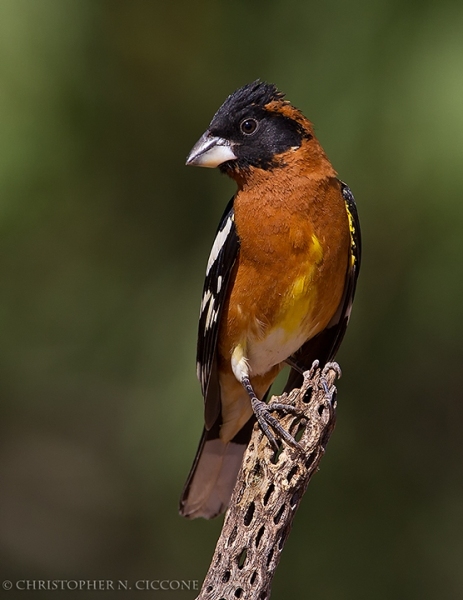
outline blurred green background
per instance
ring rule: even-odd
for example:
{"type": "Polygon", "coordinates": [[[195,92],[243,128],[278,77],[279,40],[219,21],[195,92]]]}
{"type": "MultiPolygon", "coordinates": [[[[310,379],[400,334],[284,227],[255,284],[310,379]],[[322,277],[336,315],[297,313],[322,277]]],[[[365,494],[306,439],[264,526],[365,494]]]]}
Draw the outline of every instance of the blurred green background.
{"type": "MultiPolygon", "coordinates": [[[[315,124],[318,135],[341,178],[348,182],[356,197],[363,229],[364,259],[353,318],[339,358],[344,374],[339,386],[338,424],[327,453],[298,514],[274,582],[273,598],[452,600],[463,597],[463,403],[460,372],[463,349],[463,4],[459,1],[330,0],[324,3],[299,0],[168,2],[134,0],[0,0],[0,386],[0,562],[3,579],[166,579],[203,580],[222,522],[186,521],[177,516],[177,501],[197,446],[202,420],[202,401],[195,375],[195,336],[204,269],[218,220],[235,185],[217,172],[184,168],[184,158],[228,93],[257,77],[276,83],[315,124]]],[[[55,592],[57,598],[99,597],[97,592],[55,592]]],[[[194,592],[157,593],[157,597],[189,599],[194,592]]],[[[117,597],[149,597],[148,592],[120,592],[117,597]]]]}

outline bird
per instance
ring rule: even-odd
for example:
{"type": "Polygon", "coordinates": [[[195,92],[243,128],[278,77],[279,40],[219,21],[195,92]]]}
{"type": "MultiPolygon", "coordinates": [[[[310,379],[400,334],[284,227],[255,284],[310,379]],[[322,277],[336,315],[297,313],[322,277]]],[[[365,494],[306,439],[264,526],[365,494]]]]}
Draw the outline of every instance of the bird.
{"type": "Polygon", "coordinates": [[[299,446],[271,412],[292,412],[292,408],[282,404],[268,406],[266,402],[272,383],[285,364],[291,366],[285,392],[301,386],[304,374],[317,359],[321,367],[333,360],[344,336],[351,312],[361,260],[360,224],[354,198],[348,186],[340,180],[316,137],[312,123],[274,85],[257,79],[229,95],[215,114],[208,128],[189,153],[186,164],[218,169],[236,182],[237,190],[225,210],[217,230],[208,261],[200,310],[197,349],[197,372],[205,402],[203,431],[195,459],[181,496],[179,513],[188,518],[213,518],[226,510],[237,478],[243,455],[256,420],[275,449],[281,440],[293,446],[299,446]]]}

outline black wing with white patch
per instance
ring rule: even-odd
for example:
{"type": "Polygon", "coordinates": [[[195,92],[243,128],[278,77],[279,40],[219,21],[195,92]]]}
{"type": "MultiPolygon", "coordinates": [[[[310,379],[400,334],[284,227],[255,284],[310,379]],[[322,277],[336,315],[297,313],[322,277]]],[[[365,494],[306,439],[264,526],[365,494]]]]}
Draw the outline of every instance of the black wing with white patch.
{"type": "MultiPolygon", "coordinates": [[[[344,337],[351,313],[361,261],[361,239],[360,224],[354,197],[349,187],[341,181],[341,191],[343,196],[348,217],[350,234],[350,249],[349,262],[346,277],[344,291],[339,307],[334,316],[326,328],[313,338],[305,343],[290,359],[303,371],[309,370],[314,360],[319,360],[321,366],[334,359],[344,337]]],[[[297,387],[301,387],[303,378],[297,370],[292,368],[284,391],[288,392],[297,387]]]]}
{"type": "Polygon", "coordinates": [[[205,402],[205,420],[207,430],[212,427],[220,411],[220,397],[217,366],[217,341],[221,317],[227,295],[231,274],[238,255],[240,245],[235,225],[233,204],[234,198],[231,199],[226,208],[217,231],[207,265],[206,274],[200,311],[197,350],[197,372],[205,402]]]}

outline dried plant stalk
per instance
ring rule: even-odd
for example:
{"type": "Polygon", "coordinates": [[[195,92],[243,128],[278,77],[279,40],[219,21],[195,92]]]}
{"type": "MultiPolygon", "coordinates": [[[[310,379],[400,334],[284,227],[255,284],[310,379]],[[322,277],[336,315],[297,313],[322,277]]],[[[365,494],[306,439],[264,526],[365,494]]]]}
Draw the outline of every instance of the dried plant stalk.
{"type": "Polygon", "coordinates": [[[255,425],[250,443],[245,453],[242,465],[210,567],[197,600],[265,600],[269,598],[272,580],[299,504],[312,476],[316,472],[335,424],[336,412],[336,390],[334,383],[341,371],[336,363],[329,363],[322,372],[315,362],[312,369],[305,374],[302,387],[271,401],[293,404],[301,410],[304,418],[286,415],[280,421],[298,440],[303,449],[303,453],[284,444],[279,453],[275,454],[259,427],[255,425]]]}

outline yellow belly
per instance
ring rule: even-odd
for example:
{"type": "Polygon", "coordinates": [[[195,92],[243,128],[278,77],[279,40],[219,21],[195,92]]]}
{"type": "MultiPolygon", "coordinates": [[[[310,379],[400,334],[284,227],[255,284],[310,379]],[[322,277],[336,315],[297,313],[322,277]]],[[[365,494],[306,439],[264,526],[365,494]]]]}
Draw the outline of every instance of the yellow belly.
{"type": "Polygon", "coordinates": [[[264,374],[273,366],[282,362],[296,351],[309,339],[318,333],[321,329],[321,312],[317,306],[318,302],[317,269],[323,258],[323,252],[317,236],[312,235],[311,251],[305,262],[301,266],[302,274],[298,275],[280,299],[279,308],[270,324],[257,336],[251,334],[247,339],[246,352],[251,374],[264,374]]]}

